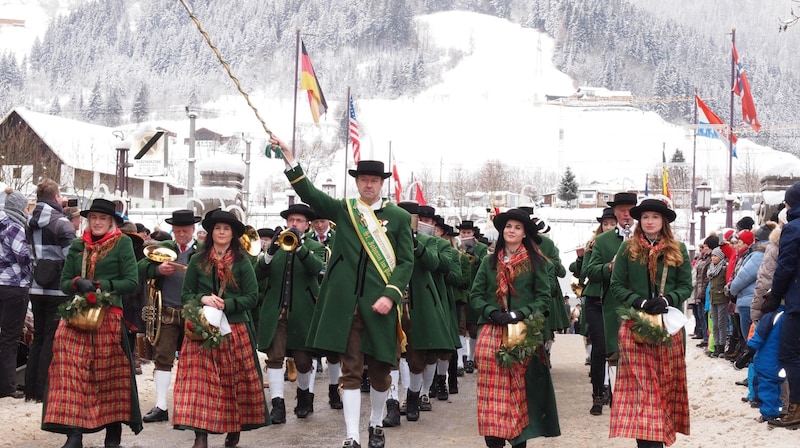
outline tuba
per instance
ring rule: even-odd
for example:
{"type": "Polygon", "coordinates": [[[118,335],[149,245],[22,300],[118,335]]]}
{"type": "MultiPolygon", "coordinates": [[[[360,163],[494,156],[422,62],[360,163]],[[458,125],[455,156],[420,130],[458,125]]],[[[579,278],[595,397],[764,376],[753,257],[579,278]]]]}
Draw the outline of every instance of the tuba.
{"type": "MultiPolygon", "coordinates": [[[[151,345],[155,345],[159,339],[161,327],[162,303],[161,291],[157,288],[155,279],[151,279],[147,282],[148,290],[148,302],[142,309],[141,314],[142,318],[145,323],[145,336],[147,340],[151,345]]],[[[160,263],[173,262],[177,259],[177,253],[169,248],[158,245],[149,245],[143,249],[145,257],[152,261],[160,263]]]]}
{"type": "Polygon", "coordinates": [[[294,232],[290,229],[286,229],[280,233],[277,237],[277,242],[279,246],[283,251],[290,252],[294,251],[297,247],[299,243],[298,239],[294,232]]]}
{"type": "Polygon", "coordinates": [[[243,248],[248,254],[254,257],[258,256],[262,249],[261,241],[255,228],[249,225],[246,225],[244,234],[240,237],[240,241],[243,248]]]}

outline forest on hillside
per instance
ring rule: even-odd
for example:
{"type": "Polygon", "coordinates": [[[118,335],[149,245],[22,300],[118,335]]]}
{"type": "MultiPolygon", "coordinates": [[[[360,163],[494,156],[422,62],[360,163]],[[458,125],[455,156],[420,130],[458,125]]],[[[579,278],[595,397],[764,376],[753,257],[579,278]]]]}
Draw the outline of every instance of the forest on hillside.
{"type": "MultiPolygon", "coordinates": [[[[657,111],[668,120],[681,123],[692,121],[694,88],[721,117],[729,116],[730,86],[730,30],[722,20],[703,20],[709,10],[685,0],[670,2],[611,0],[402,0],[303,2],[289,0],[241,1],[237,0],[192,0],[193,11],[246,90],[274,97],[291,97],[294,85],[296,27],[300,29],[318,76],[329,97],[343,97],[348,85],[363,98],[394,98],[417,93],[441,81],[440,73],[457,64],[463,55],[456,51],[435,47],[414,16],[455,9],[485,13],[546,32],[557,41],[553,64],[583,85],[603,86],[613,90],[628,90],[641,99],[640,108],[657,111]],[[666,13],[669,7],[682,13],[666,13]]],[[[81,2],[67,15],[58,16],[22,60],[9,53],[0,55],[0,110],[6,111],[15,106],[106,124],[183,116],[184,105],[200,104],[237,91],[178,0],[106,0],[81,2]]],[[[743,128],[743,135],[761,144],[796,153],[794,121],[799,109],[792,94],[800,88],[800,76],[794,68],[795,63],[771,36],[777,33],[777,26],[744,36],[739,51],[744,54],[763,131],[756,136],[743,128]]],[[[742,7],[730,21],[758,16],[758,6],[742,7]]],[[[788,30],[786,42],[796,42],[798,30],[788,30]]],[[[535,48],[520,48],[520,57],[534,54],[535,48]]],[[[792,3],[785,2],[787,16],[792,3]]]]}

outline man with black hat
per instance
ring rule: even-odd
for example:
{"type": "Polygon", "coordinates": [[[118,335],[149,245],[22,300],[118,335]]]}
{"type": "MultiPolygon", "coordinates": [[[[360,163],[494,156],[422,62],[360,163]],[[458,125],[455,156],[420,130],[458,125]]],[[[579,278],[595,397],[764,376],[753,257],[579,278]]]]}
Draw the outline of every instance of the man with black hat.
{"type": "Polygon", "coordinates": [[[272,241],[274,234],[274,229],[270,228],[261,228],[257,230],[258,237],[262,242],[262,249],[265,250],[272,241]]]}
{"type": "Polygon", "coordinates": [[[284,143],[273,136],[269,143],[281,146],[287,166],[286,175],[301,199],[313,207],[316,212],[337,222],[337,241],[333,247],[308,339],[308,345],[313,348],[341,354],[342,374],[340,378],[346,433],[345,447],[360,447],[360,389],[363,366],[366,361],[371,385],[370,400],[372,406],[369,428],[369,448],[382,448],[386,444],[382,425],[383,409],[391,383],[389,371],[397,363],[398,341],[398,307],[413,270],[413,243],[410,214],[380,196],[385,179],[391,176],[381,161],[361,160],[349,174],[354,177],[359,197],[337,200],[318,190],[305,175],[284,143]]]}
{"type": "Polygon", "coordinates": [[[142,418],[145,423],[165,421],[169,420],[167,397],[171,379],[171,372],[175,359],[175,353],[180,348],[184,332],[184,320],[182,316],[183,305],[181,299],[181,291],[186,267],[199,246],[193,237],[195,226],[201,219],[190,210],[175,210],[170,218],[165,219],[166,223],[171,225],[174,240],[162,241],[157,245],[174,251],[177,256],[175,262],[158,262],[145,257],[138,262],[139,275],[141,279],[154,280],[150,285],[161,292],[161,310],[160,321],[152,324],[160,327],[160,332],[153,349],[154,363],[154,378],[156,389],[156,405],[142,418]]]}
{"type": "MultiPolygon", "coordinates": [[[[459,231],[459,250],[469,257],[470,269],[469,278],[462,278],[462,283],[468,286],[463,290],[466,304],[469,299],[469,289],[482,259],[488,252],[488,246],[477,239],[480,229],[470,220],[463,220],[460,225],[455,226],[459,231]]],[[[478,315],[468,306],[462,306],[462,311],[459,317],[461,323],[463,319],[464,330],[460,338],[462,347],[459,351],[463,352],[458,364],[464,368],[466,373],[473,373],[475,369],[474,358],[475,345],[477,341],[478,315]]],[[[462,277],[467,273],[462,272],[462,277]]]]}
{"type": "Polygon", "coordinates": [[[294,412],[298,418],[306,418],[313,410],[313,374],[312,370],[313,354],[305,344],[319,291],[318,274],[322,268],[325,250],[323,245],[305,236],[311,221],[317,216],[307,204],[293,204],[279,214],[286,220],[286,228],[293,233],[296,240],[295,248],[283,247],[276,237],[255,267],[258,280],[266,279],[267,283],[259,314],[258,349],[267,354],[267,374],[272,400],[271,420],[273,424],[286,423],[286,414],[284,396],[284,357],[289,356],[293,357],[298,373],[297,406],[294,412]]]}
{"type": "MultiPolygon", "coordinates": [[[[614,195],[613,201],[608,201],[608,206],[612,208],[617,221],[616,229],[605,232],[597,236],[587,259],[584,259],[580,274],[589,280],[583,291],[586,298],[586,316],[592,320],[587,322],[592,343],[590,376],[593,389],[593,404],[590,410],[591,415],[601,415],[603,405],[608,403],[608,394],[604,382],[606,357],[613,359],[617,351],[617,333],[619,329],[619,318],[616,310],[602,305],[609,289],[612,270],[617,251],[624,240],[632,237],[634,221],[629,212],[637,203],[637,197],[635,193],[621,192],[614,195]],[[602,320],[595,319],[597,308],[602,308],[602,320]]],[[[610,362],[616,364],[615,359],[610,362]]]]}

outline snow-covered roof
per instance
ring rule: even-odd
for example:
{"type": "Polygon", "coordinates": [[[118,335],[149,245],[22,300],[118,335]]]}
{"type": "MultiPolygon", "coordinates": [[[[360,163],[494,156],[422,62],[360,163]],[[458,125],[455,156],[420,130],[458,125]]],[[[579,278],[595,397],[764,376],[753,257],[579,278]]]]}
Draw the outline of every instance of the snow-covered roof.
{"type": "Polygon", "coordinates": [[[246,167],[245,163],[238,156],[220,156],[222,155],[202,160],[197,162],[197,167],[201,173],[206,172],[235,173],[243,176],[245,175],[246,167]]]}

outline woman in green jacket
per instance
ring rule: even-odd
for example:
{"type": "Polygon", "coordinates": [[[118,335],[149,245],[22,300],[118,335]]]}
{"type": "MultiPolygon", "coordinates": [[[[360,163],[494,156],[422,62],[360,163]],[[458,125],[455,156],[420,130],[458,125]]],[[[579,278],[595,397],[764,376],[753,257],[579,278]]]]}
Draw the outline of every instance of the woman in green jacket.
{"type": "Polygon", "coordinates": [[[53,347],[53,359],[49,369],[47,395],[44,406],[42,429],[68,435],[67,443],[61,448],[82,448],[82,433],[98,432],[106,428],[105,447],[119,447],[123,422],[137,434],[143,429],[129,341],[123,326],[122,295],[133,292],[138,287],[138,274],[132,241],[117,228],[123,221],[115,212],[115,203],[104,199],[95,199],[89,209],[80,213],[88,222],[88,226],[80,238],[73,240],[62,271],[61,290],[68,295],[84,296],[90,303],[97,300],[97,291],[110,294],[107,299],[112,303],[106,310],[102,322],[97,330],[84,330],[74,327],[65,320],[61,321],[56,332],[53,347]]]}
{"type": "MultiPolygon", "coordinates": [[[[249,311],[255,307],[258,299],[258,285],[252,265],[241,248],[240,240],[246,228],[232,213],[216,209],[205,216],[201,226],[209,233],[209,238],[203,248],[191,258],[184,279],[182,293],[184,311],[199,308],[201,314],[206,307],[223,311],[222,331],[226,319],[230,327],[230,333],[222,335],[218,345],[208,340],[198,340],[188,337],[184,338],[175,382],[173,426],[177,429],[194,429],[196,437],[193,448],[207,448],[207,433],[227,433],[225,447],[236,447],[241,431],[255,429],[270,424],[253,339],[248,327],[249,311]]],[[[192,319],[187,315],[187,330],[191,331],[189,323],[192,319]]]]}
{"type": "MultiPolygon", "coordinates": [[[[618,332],[619,364],[610,417],[610,437],[636,438],[639,448],[658,448],[675,443],[677,432],[689,435],[689,412],[686,375],[684,331],[678,331],[665,343],[635,342],[632,319],[624,320],[618,332]]],[[[677,215],[661,199],[646,199],[631,210],[631,215],[637,222],[632,238],[622,243],[617,253],[611,280],[610,295],[621,303],[650,315],[660,315],[667,312],[668,307],[682,308],[692,289],[691,261],[684,244],[674,238],[670,225],[677,215]]]]}
{"type": "Polygon", "coordinates": [[[506,325],[518,322],[535,313],[547,314],[550,301],[550,287],[547,261],[538,249],[538,244],[541,240],[527,213],[516,208],[496,216],[493,222],[499,233],[495,252],[483,259],[474,281],[470,296],[470,305],[481,317],[475,359],[478,372],[478,428],[488,447],[503,447],[508,439],[515,448],[525,447],[527,439],[540,436],[556,436],[560,434],[554,391],[543,346],[539,347],[533,356],[513,363],[510,367],[503,367],[497,362],[496,354],[501,347],[503,330],[506,325]]]}

